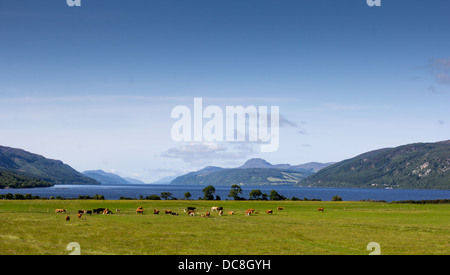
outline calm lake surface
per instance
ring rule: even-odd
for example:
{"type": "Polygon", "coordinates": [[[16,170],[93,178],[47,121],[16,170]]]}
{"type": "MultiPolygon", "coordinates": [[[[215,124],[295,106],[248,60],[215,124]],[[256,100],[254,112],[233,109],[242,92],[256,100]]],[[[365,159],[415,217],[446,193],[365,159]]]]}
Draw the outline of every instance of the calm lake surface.
{"type": "MultiPolygon", "coordinates": [[[[288,198],[295,197],[299,198],[318,199],[325,201],[330,201],[334,195],[339,195],[344,201],[375,200],[384,200],[388,202],[403,200],[421,200],[450,199],[450,190],[386,189],[335,188],[317,188],[284,186],[242,186],[243,193],[240,196],[248,200],[250,191],[257,188],[263,193],[270,194],[270,190],[275,190],[280,194],[288,198]]],[[[203,196],[202,189],[207,186],[181,185],[165,185],[147,184],[144,185],[56,185],[52,187],[43,188],[21,189],[0,189],[0,194],[14,193],[38,195],[40,197],[60,196],[66,198],[77,198],[81,195],[88,195],[92,197],[97,194],[102,195],[108,200],[115,200],[121,197],[137,198],[141,195],[145,197],[152,194],[160,195],[163,192],[171,192],[172,196],[178,199],[183,199],[186,192],[190,192],[192,196],[191,199],[197,199],[203,196]]],[[[218,195],[223,200],[229,199],[230,186],[214,186],[216,190],[214,196],[218,195]]]]}

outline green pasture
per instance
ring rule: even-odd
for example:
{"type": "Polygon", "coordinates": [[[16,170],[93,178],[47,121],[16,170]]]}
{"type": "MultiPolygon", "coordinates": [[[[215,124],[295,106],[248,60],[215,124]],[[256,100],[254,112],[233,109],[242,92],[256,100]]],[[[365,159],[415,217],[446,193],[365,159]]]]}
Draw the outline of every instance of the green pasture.
{"type": "Polygon", "coordinates": [[[110,200],[34,200],[16,201],[0,200],[0,254],[68,254],[67,245],[72,242],[78,242],[82,255],[97,254],[215,255],[277,255],[320,254],[355,254],[366,255],[370,253],[367,249],[367,243],[376,242],[380,245],[381,254],[450,254],[450,204],[428,204],[424,205],[365,202],[277,201],[186,201],[182,200],[164,201],[132,200],[128,201],[110,200]],[[76,213],[78,209],[88,210],[101,207],[111,209],[114,215],[84,215],[78,220],[76,213]],[[208,219],[200,217],[213,206],[223,206],[225,214],[220,216],[214,211],[208,219]],[[197,216],[191,217],[182,211],[188,206],[197,207],[197,216]],[[257,214],[245,216],[244,211],[250,208],[256,209],[257,214]],[[53,211],[58,208],[68,209],[68,214],[57,214],[53,211]],[[170,210],[179,213],[179,216],[164,215],[164,210],[170,210]],[[143,206],[144,214],[136,214],[135,210],[139,206],[143,206]],[[162,212],[158,215],[153,215],[153,209],[158,209],[162,212]],[[273,215],[264,213],[268,209],[273,209],[273,215]],[[277,206],[282,206],[286,210],[276,211],[277,206]],[[324,207],[324,213],[316,210],[320,207],[324,207]],[[70,221],[65,221],[65,215],[70,216],[70,221]],[[228,211],[234,211],[235,215],[228,215],[228,211]]]}

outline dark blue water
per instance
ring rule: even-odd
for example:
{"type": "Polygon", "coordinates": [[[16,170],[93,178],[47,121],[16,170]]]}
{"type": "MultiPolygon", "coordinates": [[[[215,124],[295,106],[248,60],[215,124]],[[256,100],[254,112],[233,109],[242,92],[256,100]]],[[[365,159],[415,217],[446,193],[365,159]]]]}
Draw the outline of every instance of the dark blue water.
{"type": "MultiPolygon", "coordinates": [[[[450,190],[386,189],[333,188],[317,188],[284,186],[242,186],[243,193],[240,196],[248,200],[250,191],[257,188],[263,193],[270,194],[271,190],[276,190],[279,194],[289,198],[296,197],[301,199],[305,198],[312,199],[320,199],[324,201],[330,201],[334,195],[340,196],[344,201],[375,200],[384,200],[388,202],[403,200],[421,200],[450,199],[450,190]]],[[[161,195],[161,192],[171,192],[172,196],[178,199],[183,199],[186,192],[190,192],[192,196],[191,199],[197,199],[204,196],[202,190],[205,186],[167,185],[152,185],[122,185],[118,186],[96,185],[56,185],[52,187],[43,188],[21,189],[0,189],[0,194],[12,193],[27,194],[27,193],[41,197],[60,196],[66,198],[77,198],[81,195],[88,195],[92,197],[96,194],[103,195],[105,199],[114,200],[122,197],[137,198],[141,195],[145,197],[152,194],[161,195]]],[[[214,186],[216,191],[214,196],[218,195],[223,200],[229,199],[230,186],[214,186]]]]}

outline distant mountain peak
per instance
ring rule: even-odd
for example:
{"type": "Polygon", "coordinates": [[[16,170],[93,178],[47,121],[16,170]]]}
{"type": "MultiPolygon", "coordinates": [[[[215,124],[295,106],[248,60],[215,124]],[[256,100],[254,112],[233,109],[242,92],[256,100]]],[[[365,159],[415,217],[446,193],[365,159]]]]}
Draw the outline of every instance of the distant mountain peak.
{"type": "Polygon", "coordinates": [[[118,185],[137,184],[143,184],[143,182],[135,179],[129,178],[124,178],[118,175],[111,173],[106,172],[102,170],[88,170],[81,173],[83,174],[93,179],[94,179],[102,184],[109,185],[118,185]]]}
{"type": "Polygon", "coordinates": [[[248,160],[241,166],[237,168],[239,168],[243,169],[254,168],[272,168],[273,165],[265,160],[261,158],[253,158],[248,160]]]}

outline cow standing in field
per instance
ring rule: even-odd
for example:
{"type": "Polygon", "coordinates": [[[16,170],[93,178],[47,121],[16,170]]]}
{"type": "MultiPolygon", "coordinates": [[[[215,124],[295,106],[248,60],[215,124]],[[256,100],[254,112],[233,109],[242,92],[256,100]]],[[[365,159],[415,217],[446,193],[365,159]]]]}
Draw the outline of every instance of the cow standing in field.
{"type": "Polygon", "coordinates": [[[195,211],[196,207],[187,207],[187,209],[184,209],[184,212],[188,212],[189,214],[189,211],[195,211]]]}
{"type": "Polygon", "coordinates": [[[229,213],[228,211],[228,215],[233,215],[234,213],[234,211],[230,211],[229,213]]]}
{"type": "Polygon", "coordinates": [[[68,221],[70,221],[70,216],[65,216],[65,220],[68,221]]]}
{"type": "Polygon", "coordinates": [[[187,214],[190,216],[195,216],[195,211],[193,210],[188,210],[187,214]]]}
{"type": "Polygon", "coordinates": [[[153,210],[153,214],[159,215],[157,214],[159,214],[159,210],[155,209],[153,210]]]}
{"type": "Polygon", "coordinates": [[[64,209],[55,209],[55,213],[66,213],[66,210],[64,209]]]}
{"type": "Polygon", "coordinates": [[[318,208],[319,213],[320,212],[324,212],[324,208],[318,208]]]}
{"type": "Polygon", "coordinates": [[[222,216],[223,214],[223,210],[219,210],[219,216],[222,216]]]}
{"type": "Polygon", "coordinates": [[[266,210],[267,215],[268,214],[272,214],[273,212],[273,211],[271,208],[270,210],[266,210]]]}
{"type": "Polygon", "coordinates": [[[277,207],[277,210],[284,210],[284,207],[277,207]]]}
{"type": "Polygon", "coordinates": [[[82,213],[78,213],[77,215],[78,219],[82,219],[81,218],[83,214],[82,213]]]}
{"type": "Polygon", "coordinates": [[[106,209],[104,208],[96,208],[98,209],[93,209],[93,213],[95,214],[99,214],[104,213],[102,212],[106,209]]]}
{"type": "Polygon", "coordinates": [[[143,212],[143,207],[140,206],[140,208],[139,206],[136,210],[136,214],[143,214],[144,210],[143,212]]]}

